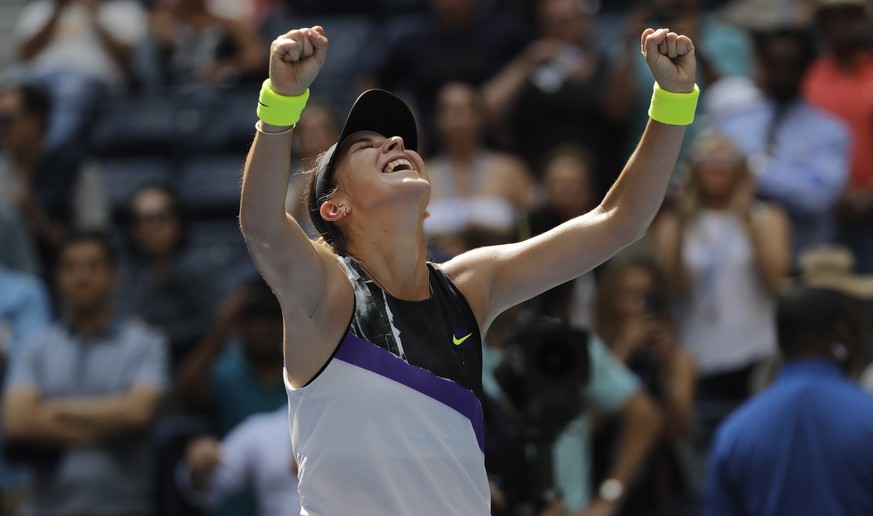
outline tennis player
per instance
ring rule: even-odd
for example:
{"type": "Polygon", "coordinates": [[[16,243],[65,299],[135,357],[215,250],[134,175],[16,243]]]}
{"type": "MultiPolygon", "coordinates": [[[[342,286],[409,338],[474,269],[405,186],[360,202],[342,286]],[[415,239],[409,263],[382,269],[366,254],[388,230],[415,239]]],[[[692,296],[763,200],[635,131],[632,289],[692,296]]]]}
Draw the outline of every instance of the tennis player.
{"type": "Polygon", "coordinates": [[[259,98],[257,131],[245,165],[240,210],[241,227],[254,262],[281,302],[285,326],[285,380],[289,397],[292,446],[299,466],[299,491],[303,514],[428,514],[489,515],[489,487],[484,466],[481,396],[481,337],[500,312],[584,273],[641,237],[661,204],[686,126],[692,122],[697,96],[693,42],[666,29],[646,29],[641,36],[641,49],[656,82],[649,122],[637,149],[599,207],[546,233],[519,243],[475,249],[441,264],[428,263],[423,229],[430,191],[428,173],[419,153],[416,123],[407,105],[387,91],[371,90],[362,94],[351,109],[338,142],[319,158],[309,180],[309,212],[323,239],[312,242],[284,209],[291,159],[293,127],[308,98],[309,88],[327,58],[329,41],[319,26],[290,31],[271,43],[269,76],[259,98]]]}

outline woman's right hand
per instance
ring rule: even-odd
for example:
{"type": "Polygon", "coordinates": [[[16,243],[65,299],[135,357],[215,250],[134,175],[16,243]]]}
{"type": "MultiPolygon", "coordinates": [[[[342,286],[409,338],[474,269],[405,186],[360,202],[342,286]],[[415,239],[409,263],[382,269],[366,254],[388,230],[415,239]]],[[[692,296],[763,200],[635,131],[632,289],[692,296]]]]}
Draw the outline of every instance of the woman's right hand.
{"type": "Polygon", "coordinates": [[[328,41],[321,26],[315,26],[311,28],[303,28],[290,31],[274,40],[271,45],[269,71],[271,86],[276,93],[286,96],[297,96],[303,94],[317,76],[326,59],[328,41]]]}

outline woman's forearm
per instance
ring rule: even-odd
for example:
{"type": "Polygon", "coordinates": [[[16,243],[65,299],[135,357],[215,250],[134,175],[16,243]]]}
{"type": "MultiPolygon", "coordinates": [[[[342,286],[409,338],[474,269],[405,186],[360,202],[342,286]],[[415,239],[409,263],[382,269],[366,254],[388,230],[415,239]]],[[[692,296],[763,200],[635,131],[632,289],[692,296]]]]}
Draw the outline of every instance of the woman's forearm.
{"type": "MultiPolygon", "coordinates": [[[[247,158],[244,169],[240,207],[240,222],[243,233],[249,238],[268,238],[282,232],[287,225],[286,214],[284,207],[290,174],[291,164],[292,136],[291,132],[284,134],[265,134],[257,132],[247,158]]],[[[280,132],[285,129],[262,124],[264,132],[280,132]]]]}
{"type": "Polygon", "coordinates": [[[650,120],[639,144],[621,174],[600,205],[600,210],[609,215],[613,227],[633,241],[642,236],[661,206],[675,166],[685,131],[685,126],[668,125],[650,120]]]}

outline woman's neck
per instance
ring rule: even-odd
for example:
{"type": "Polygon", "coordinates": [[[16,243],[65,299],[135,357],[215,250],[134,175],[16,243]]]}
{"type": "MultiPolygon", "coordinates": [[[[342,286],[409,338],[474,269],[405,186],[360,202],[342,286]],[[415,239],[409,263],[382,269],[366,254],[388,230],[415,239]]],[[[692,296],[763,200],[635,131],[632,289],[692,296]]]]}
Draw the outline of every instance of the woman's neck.
{"type": "Polygon", "coordinates": [[[430,288],[428,272],[426,264],[427,256],[423,231],[421,222],[417,222],[417,227],[412,229],[403,226],[399,223],[389,225],[371,224],[375,231],[370,235],[359,234],[350,239],[346,253],[362,266],[366,274],[384,290],[396,298],[407,300],[423,300],[429,298],[430,288]]]}

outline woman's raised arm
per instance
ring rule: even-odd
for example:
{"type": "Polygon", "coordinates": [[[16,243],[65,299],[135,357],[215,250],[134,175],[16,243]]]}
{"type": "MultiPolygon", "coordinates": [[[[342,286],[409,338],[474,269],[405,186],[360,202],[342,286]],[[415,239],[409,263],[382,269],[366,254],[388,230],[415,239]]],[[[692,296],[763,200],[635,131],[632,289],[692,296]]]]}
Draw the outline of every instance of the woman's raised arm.
{"type": "Polygon", "coordinates": [[[331,326],[323,323],[333,317],[349,317],[353,300],[351,287],[332,252],[325,247],[311,241],[297,223],[285,210],[285,201],[290,175],[293,125],[299,117],[310,85],[325,61],[328,41],[321,26],[290,31],[275,40],[270,47],[270,82],[263,87],[272,89],[273,97],[263,95],[260,101],[258,130],[248,155],[243,174],[240,208],[240,225],[253,261],[280,301],[286,326],[285,351],[295,357],[287,362],[289,379],[294,383],[300,379],[302,384],[323,365],[341,335],[330,334],[331,326]],[[299,104],[296,114],[287,105],[299,104]],[[277,101],[272,106],[269,97],[277,101]]]}
{"type": "Polygon", "coordinates": [[[519,243],[479,249],[460,256],[445,264],[444,268],[467,297],[484,331],[496,315],[507,308],[581,275],[609,258],[623,248],[642,236],[661,205],[677,159],[686,124],[690,123],[696,103],[694,48],[689,38],[671,32],[667,29],[647,29],[641,36],[642,52],[661,91],[656,94],[654,102],[666,100],[671,106],[653,106],[652,115],[641,141],[616,182],[598,207],[586,214],[575,218],[546,233],[519,243]]]}

